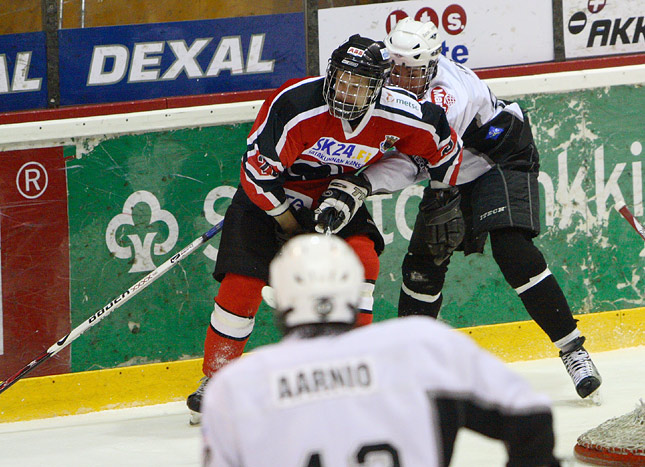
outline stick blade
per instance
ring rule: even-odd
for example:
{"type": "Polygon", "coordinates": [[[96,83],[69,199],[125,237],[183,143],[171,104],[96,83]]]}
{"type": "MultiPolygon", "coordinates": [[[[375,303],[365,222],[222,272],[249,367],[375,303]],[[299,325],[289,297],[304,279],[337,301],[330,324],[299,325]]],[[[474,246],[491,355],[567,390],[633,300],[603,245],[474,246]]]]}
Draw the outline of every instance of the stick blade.
{"type": "Polygon", "coordinates": [[[616,205],[615,207],[618,211],[628,222],[640,236],[645,241],[645,229],[634,216],[626,205],[622,204],[623,205],[616,205]]]}

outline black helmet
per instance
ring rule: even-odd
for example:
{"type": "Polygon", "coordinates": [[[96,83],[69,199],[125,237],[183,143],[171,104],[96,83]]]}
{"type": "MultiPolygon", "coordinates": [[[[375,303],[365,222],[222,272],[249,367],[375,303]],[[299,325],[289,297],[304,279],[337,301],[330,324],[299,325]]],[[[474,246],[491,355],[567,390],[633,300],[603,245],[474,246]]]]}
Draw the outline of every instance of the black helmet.
{"type": "Polygon", "coordinates": [[[356,34],[351,37],[333,52],[328,64],[323,93],[332,115],[347,120],[352,120],[362,116],[377,97],[391,67],[389,59],[389,54],[383,42],[373,40],[356,34]]]}

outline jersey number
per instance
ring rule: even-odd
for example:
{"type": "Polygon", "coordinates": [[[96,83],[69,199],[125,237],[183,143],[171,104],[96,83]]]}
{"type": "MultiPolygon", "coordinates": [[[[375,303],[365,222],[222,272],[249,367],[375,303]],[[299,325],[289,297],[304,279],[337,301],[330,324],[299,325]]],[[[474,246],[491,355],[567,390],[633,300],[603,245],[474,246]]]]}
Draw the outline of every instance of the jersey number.
{"type": "MultiPolygon", "coordinates": [[[[375,444],[363,445],[357,450],[355,459],[357,464],[367,466],[372,465],[370,461],[373,457],[377,459],[378,465],[385,465],[384,461],[387,459],[391,462],[388,464],[392,467],[401,467],[397,450],[390,443],[379,443],[375,444]]],[[[320,452],[313,452],[309,457],[305,467],[323,467],[322,457],[320,452]]]]}

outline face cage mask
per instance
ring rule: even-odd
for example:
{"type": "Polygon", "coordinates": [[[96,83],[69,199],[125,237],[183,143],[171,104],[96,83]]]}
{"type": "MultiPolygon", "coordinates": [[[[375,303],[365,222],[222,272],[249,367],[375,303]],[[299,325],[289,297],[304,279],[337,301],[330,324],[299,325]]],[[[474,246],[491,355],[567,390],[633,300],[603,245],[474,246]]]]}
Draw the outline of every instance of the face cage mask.
{"type": "Polygon", "coordinates": [[[358,118],[365,114],[370,106],[376,99],[379,91],[383,84],[383,78],[376,78],[354,73],[337,67],[330,62],[328,67],[323,90],[324,98],[329,107],[331,114],[335,117],[345,120],[353,120],[358,118]]]}
{"type": "Polygon", "coordinates": [[[427,66],[419,66],[413,67],[403,64],[399,65],[395,63],[389,75],[388,84],[405,89],[416,95],[417,99],[422,99],[430,86],[430,83],[435,73],[436,67],[436,62],[432,62],[427,66]],[[420,70],[420,73],[416,74],[413,73],[420,70]]]}

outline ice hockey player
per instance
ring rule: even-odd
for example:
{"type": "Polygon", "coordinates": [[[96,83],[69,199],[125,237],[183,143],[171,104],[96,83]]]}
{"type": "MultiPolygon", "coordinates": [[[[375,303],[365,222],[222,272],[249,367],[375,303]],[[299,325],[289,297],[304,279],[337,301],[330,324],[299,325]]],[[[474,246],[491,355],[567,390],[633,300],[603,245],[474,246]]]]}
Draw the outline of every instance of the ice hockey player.
{"type": "Polygon", "coordinates": [[[560,350],[560,355],[580,397],[586,398],[601,386],[601,377],[583,345],[585,339],[578,328],[562,290],[548,267],[543,255],[531,240],[540,233],[539,214],[540,210],[538,180],[539,158],[528,119],[517,103],[499,100],[484,83],[469,69],[441,55],[442,42],[434,24],[406,18],[396,24],[384,41],[394,63],[389,83],[407,89],[421,101],[429,101],[444,107],[450,124],[463,140],[463,163],[457,179],[458,187],[437,189],[434,180],[425,189],[407,253],[402,264],[402,284],[399,303],[399,316],[422,315],[437,317],[442,303],[442,290],[452,252],[458,247],[466,255],[483,250],[486,239],[490,235],[492,254],[508,284],[516,291],[529,314],[560,350]]]}
{"type": "Polygon", "coordinates": [[[309,234],[292,238],[270,265],[270,281],[276,300],[275,320],[286,336],[278,343],[259,348],[219,370],[206,387],[202,422],[204,466],[317,466],[370,465],[378,458],[383,466],[449,466],[457,433],[463,427],[503,442],[508,454],[508,467],[556,466],[550,399],[533,391],[528,383],[466,336],[433,319],[419,316],[388,320],[365,327],[354,328],[361,297],[360,288],[364,275],[362,264],[349,245],[337,236],[309,234]]]}
{"type": "Polygon", "coordinates": [[[420,103],[404,90],[382,88],[391,66],[384,43],[355,35],[332,53],[325,76],[291,80],[278,89],[262,106],[248,137],[248,145],[241,164],[241,183],[226,213],[214,275],[221,282],[205,340],[203,370],[205,377],[196,391],[187,398],[187,406],[194,412],[199,412],[203,388],[209,378],[223,365],[241,355],[253,329],[255,316],[261,302],[261,290],[268,278],[269,263],[285,240],[297,233],[320,229],[325,225],[345,239],[357,253],[364,266],[365,280],[361,287],[362,299],[357,324],[364,325],[372,321],[372,292],[379,269],[379,255],[384,247],[384,241],[362,200],[372,192],[369,183],[355,173],[369,165],[378,164],[388,150],[396,148],[404,153],[416,155],[432,167],[432,178],[451,184],[456,180],[461,159],[461,145],[440,107],[427,103],[420,103]]]}

